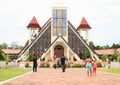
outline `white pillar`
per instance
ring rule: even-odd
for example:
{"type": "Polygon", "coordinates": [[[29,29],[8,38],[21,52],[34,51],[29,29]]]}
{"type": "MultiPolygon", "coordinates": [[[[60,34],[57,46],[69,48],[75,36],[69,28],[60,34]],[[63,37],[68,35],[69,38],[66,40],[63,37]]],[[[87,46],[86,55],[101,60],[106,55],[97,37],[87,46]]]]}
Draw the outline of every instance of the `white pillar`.
{"type": "Polygon", "coordinates": [[[29,27],[29,44],[31,43],[31,39],[32,35],[31,37],[32,33],[32,31],[29,27]]]}
{"type": "Polygon", "coordinates": [[[51,51],[50,56],[53,61],[53,47],[51,47],[51,51]]]}
{"type": "Polygon", "coordinates": [[[87,29],[86,32],[86,41],[88,45],[89,43],[89,29],[87,29]]]}
{"type": "Polygon", "coordinates": [[[67,54],[68,62],[70,57],[69,54],[69,47],[67,47],[67,54]]]}

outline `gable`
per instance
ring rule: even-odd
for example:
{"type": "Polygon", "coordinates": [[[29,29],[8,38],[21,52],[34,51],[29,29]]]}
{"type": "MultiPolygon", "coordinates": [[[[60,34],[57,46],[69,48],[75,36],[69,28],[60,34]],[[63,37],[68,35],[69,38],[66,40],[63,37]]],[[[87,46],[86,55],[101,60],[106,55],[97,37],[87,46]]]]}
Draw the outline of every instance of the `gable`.
{"type": "Polygon", "coordinates": [[[84,52],[82,53],[84,53],[88,50],[89,50],[91,54],[93,59],[95,59],[99,60],[97,55],[96,55],[95,51],[91,49],[84,39],[80,36],[78,32],[70,22],[68,20],[68,34],[69,32],[68,37],[68,43],[70,47],[71,47],[73,51],[79,55],[78,53],[84,52]]]}
{"type": "MultiPolygon", "coordinates": [[[[44,37],[49,37],[49,36],[51,33],[50,29],[51,31],[51,17],[43,26],[37,37],[29,44],[24,47],[20,52],[18,56],[19,57],[26,52],[30,50],[28,49],[32,49],[30,51],[34,50],[35,49],[36,51],[35,47],[39,46],[38,43],[38,42],[43,41],[44,38],[47,39],[44,37]]],[[[41,48],[37,48],[39,49],[41,48]]],[[[43,42],[43,43],[44,43],[45,42],[43,42]]],[[[46,47],[47,47],[47,46],[46,45],[46,47]]],[[[44,48],[45,48],[45,47],[44,46],[44,48]]],[[[39,51],[40,51],[41,50],[39,50],[39,51]]],[[[42,49],[42,51],[43,51],[43,50],[42,49]]]]}
{"type": "MultiPolygon", "coordinates": [[[[66,41],[62,36],[58,36],[52,43],[50,47],[45,51],[43,56],[41,56],[41,59],[43,59],[47,53],[51,50],[51,46],[52,48],[57,42],[62,41],[67,48],[69,48],[69,51],[73,53],[74,53],[72,49],[71,49],[66,41]]],[[[80,61],[80,58],[77,56],[73,56],[79,61],[80,61]]]]}

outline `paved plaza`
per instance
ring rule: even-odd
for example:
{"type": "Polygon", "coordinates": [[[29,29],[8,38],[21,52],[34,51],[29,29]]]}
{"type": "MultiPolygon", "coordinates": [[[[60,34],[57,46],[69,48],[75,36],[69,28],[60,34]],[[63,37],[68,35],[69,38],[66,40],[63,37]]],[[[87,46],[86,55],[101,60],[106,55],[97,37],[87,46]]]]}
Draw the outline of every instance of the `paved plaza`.
{"type": "Polygon", "coordinates": [[[108,73],[102,72],[97,72],[97,75],[95,76],[88,77],[86,73],[86,69],[84,68],[67,68],[65,73],[64,74],[61,70],[61,68],[54,69],[52,68],[39,68],[37,72],[32,72],[28,74],[18,78],[12,80],[2,85],[120,85],[120,75],[108,73]]]}

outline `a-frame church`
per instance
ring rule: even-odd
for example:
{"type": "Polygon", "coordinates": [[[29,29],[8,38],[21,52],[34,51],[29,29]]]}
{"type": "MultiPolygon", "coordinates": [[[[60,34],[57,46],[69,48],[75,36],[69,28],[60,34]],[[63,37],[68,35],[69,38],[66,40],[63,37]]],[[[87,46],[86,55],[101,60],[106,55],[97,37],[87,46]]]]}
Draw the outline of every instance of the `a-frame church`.
{"type": "Polygon", "coordinates": [[[88,35],[89,31],[91,28],[84,17],[83,18],[78,28],[75,28],[69,20],[68,21],[67,14],[67,7],[52,7],[52,15],[45,24],[41,27],[40,26],[37,21],[36,17],[33,17],[33,18],[30,22],[27,27],[29,31],[29,44],[24,47],[19,54],[18,59],[21,60],[26,60],[28,57],[30,53],[34,51],[34,53],[39,57],[37,58],[41,59],[45,61],[49,61],[47,60],[52,59],[55,57],[59,59],[63,55],[69,59],[67,60],[74,61],[79,61],[83,58],[86,51],[90,51],[91,55],[93,59],[99,60],[97,55],[96,54],[89,46],[89,42],[88,35]],[[84,39],[81,34],[82,30],[83,31],[86,33],[86,37],[84,39]]]}

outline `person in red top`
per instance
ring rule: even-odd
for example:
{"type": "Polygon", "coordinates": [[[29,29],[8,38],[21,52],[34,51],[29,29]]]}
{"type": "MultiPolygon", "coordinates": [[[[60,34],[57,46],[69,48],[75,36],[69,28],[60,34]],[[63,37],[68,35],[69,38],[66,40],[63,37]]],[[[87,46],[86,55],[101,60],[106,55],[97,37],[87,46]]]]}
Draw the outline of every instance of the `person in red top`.
{"type": "Polygon", "coordinates": [[[97,64],[95,59],[93,62],[92,68],[93,66],[93,75],[95,75],[96,76],[97,64]]]}

